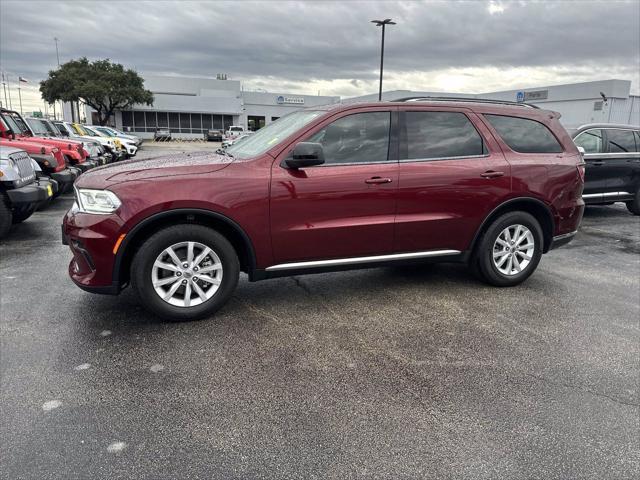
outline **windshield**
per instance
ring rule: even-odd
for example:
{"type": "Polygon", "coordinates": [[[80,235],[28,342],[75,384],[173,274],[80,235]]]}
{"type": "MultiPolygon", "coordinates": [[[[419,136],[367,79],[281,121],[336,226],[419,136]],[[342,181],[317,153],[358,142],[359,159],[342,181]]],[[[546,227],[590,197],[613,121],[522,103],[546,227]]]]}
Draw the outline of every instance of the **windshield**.
{"type": "Polygon", "coordinates": [[[48,131],[41,121],[36,119],[26,119],[26,121],[31,129],[32,129],[34,133],[44,135],[49,135],[48,131]]]}
{"type": "Polygon", "coordinates": [[[82,126],[83,129],[91,136],[103,136],[103,134],[101,134],[98,132],[86,126],[82,126]]]}
{"type": "Polygon", "coordinates": [[[310,111],[304,110],[291,113],[262,128],[255,133],[244,140],[229,147],[226,151],[236,157],[243,158],[247,158],[259,155],[263,153],[325,113],[324,111],[310,111]]]}
{"type": "Polygon", "coordinates": [[[59,122],[56,123],[50,122],[60,135],[65,136],[69,136],[69,131],[65,126],[65,125],[59,122]]]}
{"type": "Polygon", "coordinates": [[[46,129],[50,135],[56,136],[56,137],[60,135],[60,133],[56,128],[51,122],[46,120],[42,120],[41,123],[46,129]]]}
{"type": "Polygon", "coordinates": [[[25,132],[25,130],[19,125],[18,124],[12,116],[8,115],[4,114],[6,115],[2,115],[2,117],[6,125],[16,134],[20,134],[25,132]]]}

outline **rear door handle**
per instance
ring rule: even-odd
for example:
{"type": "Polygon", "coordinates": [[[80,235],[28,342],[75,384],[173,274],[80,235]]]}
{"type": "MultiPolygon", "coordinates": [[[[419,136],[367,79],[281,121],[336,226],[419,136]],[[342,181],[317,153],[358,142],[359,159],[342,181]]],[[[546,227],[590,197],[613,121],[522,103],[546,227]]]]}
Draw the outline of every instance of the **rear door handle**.
{"type": "Polygon", "coordinates": [[[591,165],[598,166],[604,165],[604,161],[595,161],[597,162],[592,162],[591,165]]]}
{"type": "Polygon", "coordinates": [[[367,184],[380,184],[391,183],[393,179],[389,178],[385,178],[376,176],[365,180],[366,185],[367,184]]]}
{"type": "Polygon", "coordinates": [[[504,176],[504,172],[490,170],[480,174],[481,177],[486,178],[495,178],[504,176]]]}

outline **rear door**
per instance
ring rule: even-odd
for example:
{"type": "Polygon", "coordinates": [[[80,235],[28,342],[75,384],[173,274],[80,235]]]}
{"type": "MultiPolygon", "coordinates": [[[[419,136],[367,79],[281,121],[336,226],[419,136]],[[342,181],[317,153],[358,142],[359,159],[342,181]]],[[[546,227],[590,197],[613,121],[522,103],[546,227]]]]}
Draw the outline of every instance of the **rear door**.
{"type": "Polygon", "coordinates": [[[585,169],[585,181],[583,197],[587,202],[600,202],[604,198],[603,195],[607,191],[607,178],[609,175],[609,166],[605,152],[605,144],[603,135],[603,131],[599,128],[584,130],[574,138],[574,144],[585,149],[584,159],[586,164],[585,169]]]}
{"type": "Polygon", "coordinates": [[[607,193],[605,193],[605,200],[626,200],[632,198],[638,185],[638,174],[640,157],[633,130],[629,129],[605,128],[604,133],[606,144],[605,162],[607,169],[607,193]]]}
{"type": "Polygon", "coordinates": [[[429,106],[407,106],[400,110],[400,156],[398,206],[395,231],[394,252],[441,251],[452,250],[463,251],[468,248],[478,227],[487,214],[499,200],[510,192],[510,167],[499,147],[487,128],[474,113],[466,109],[429,106]]]}
{"type": "Polygon", "coordinates": [[[272,239],[274,258],[277,264],[305,261],[348,258],[389,254],[392,248],[398,178],[397,150],[391,141],[392,119],[396,110],[388,107],[357,112],[344,112],[323,122],[300,141],[317,142],[323,145],[325,164],[295,170],[283,167],[282,160],[291,152],[285,152],[273,163],[272,172],[270,209],[272,239]]]}

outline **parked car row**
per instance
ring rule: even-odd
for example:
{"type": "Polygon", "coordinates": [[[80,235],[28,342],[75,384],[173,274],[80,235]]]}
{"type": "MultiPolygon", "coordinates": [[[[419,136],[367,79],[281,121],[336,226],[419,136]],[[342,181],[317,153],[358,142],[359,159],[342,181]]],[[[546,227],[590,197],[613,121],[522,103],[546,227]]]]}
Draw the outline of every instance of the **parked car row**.
{"type": "Polygon", "coordinates": [[[24,221],[37,209],[49,204],[52,199],[63,193],[70,192],[74,182],[81,174],[96,167],[135,155],[140,144],[139,139],[131,136],[120,137],[115,134],[119,131],[100,131],[103,127],[93,127],[72,123],[33,117],[24,118],[14,110],[0,109],[0,148],[2,148],[0,168],[0,238],[6,235],[12,224],[24,221]]]}

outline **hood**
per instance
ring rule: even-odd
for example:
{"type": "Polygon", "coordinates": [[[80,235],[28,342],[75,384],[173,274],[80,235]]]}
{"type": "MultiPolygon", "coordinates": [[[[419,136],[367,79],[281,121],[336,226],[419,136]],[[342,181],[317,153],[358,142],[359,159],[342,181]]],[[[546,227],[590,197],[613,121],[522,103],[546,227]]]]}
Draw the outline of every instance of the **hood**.
{"type": "Polygon", "coordinates": [[[222,155],[206,151],[208,152],[182,152],[148,159],[130,160],[95,168],[83,174],[78,180],[78,186],[99,188],[108,185],[130,181],[149,179],[168,176],[194,175],[214,172],[223,169],[235,160],[229,156],[222,155]]]}

